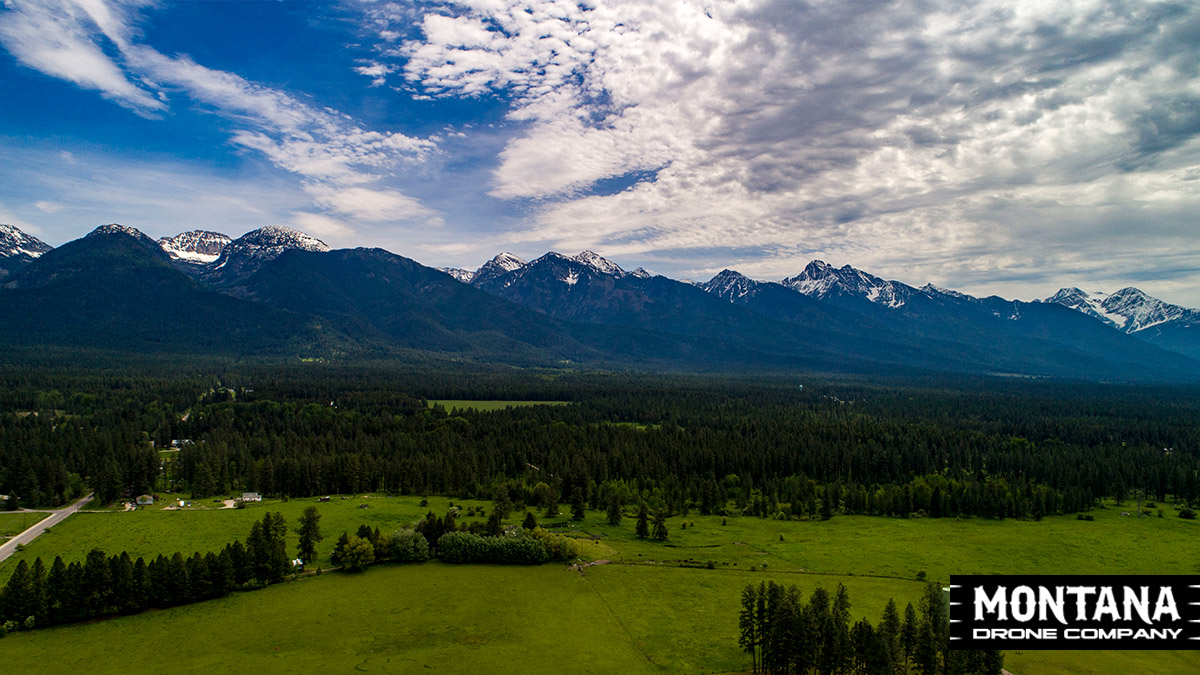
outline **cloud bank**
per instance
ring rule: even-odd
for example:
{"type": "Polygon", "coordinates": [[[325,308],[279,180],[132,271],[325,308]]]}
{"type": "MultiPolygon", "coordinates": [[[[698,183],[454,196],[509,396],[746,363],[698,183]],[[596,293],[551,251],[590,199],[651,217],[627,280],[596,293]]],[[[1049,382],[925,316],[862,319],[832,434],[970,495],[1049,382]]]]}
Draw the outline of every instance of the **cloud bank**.
{"type": "Polygon", "coordinates": [[[509,241],[536,241],[571,250],[589,246],[610,254],[678,261],[700,276],[740,260],[743,271],[771,278],[793,273],[812,256],[825,257],[915,281],[1019,288],[1023,279],[1125,277],[1159,264],[1167,277],[1197,279],[1200,257],[1193,237],[1200,171],[1200,6],[1189,2],[797,2],[790,0],[649,3],[603,0],[592,3],[482,0],[441,4],[423,16],[420,35],[390,50],[408,82],[434,97],[506,97],[509,119],[521,127],[501,152],[489,192],[502,199],[528,199],[538,207],[529,227],[509,234],[509,241]],[[648,178],[608,194],[595,186],[640,172],[648,178]]]}

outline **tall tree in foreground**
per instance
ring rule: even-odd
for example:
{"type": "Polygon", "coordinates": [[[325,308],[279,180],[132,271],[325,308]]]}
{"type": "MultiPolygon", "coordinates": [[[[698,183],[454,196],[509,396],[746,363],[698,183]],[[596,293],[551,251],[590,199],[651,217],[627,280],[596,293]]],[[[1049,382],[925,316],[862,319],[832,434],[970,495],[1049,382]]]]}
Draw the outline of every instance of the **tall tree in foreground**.
{"type": "Polygon", "coordinates": [[[645,538],[649,536],[649,525],[648,520],[649,514],[647,505],[642,501],[640,508],[635,529],[636,535],[640,538],[645,538]]]}
{"type": "Polygon", "coordinates": [[[303,511],[298,529],[299,540],[298,551],[300,559],[306,563],[311,563],[317,560],[316,544],[323,539],[319,523],[321,516],[316,506],[309,506],[303,511]]]}

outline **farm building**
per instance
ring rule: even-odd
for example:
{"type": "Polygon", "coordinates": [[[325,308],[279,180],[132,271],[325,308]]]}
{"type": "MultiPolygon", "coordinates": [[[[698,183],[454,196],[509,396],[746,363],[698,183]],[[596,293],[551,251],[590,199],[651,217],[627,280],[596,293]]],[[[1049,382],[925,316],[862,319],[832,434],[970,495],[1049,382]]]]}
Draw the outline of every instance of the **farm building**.
{"type": "Polygon", "coordinates": [[[246,502],[261,502],[262,498],[261,494],[256,492],[244,492],[241,497],[241,501],[246,502]]]}

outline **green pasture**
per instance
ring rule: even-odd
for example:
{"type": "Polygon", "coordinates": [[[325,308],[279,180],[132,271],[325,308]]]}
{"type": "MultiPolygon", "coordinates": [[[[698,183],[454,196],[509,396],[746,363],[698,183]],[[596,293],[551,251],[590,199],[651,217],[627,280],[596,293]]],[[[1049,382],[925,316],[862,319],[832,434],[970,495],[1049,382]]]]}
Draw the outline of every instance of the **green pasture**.
{"type": "Polygon", "coordinates": [[[534,673],[660,673],[645,657],[585,580],[555,564],[529,568],[492,566],[450,568],[437,562],[423,565],[374,567],[358,575],[330,574],[208,602],[96,623],[9,635],[0,644],[7,672],[169,672],[176,673],[251,672],[534,673]]]}
{"type": "Polygon", "coordinates": [[[51,514],[36,512],[0,512],[0,539],[7,538],[15,536],[49,516],[51,514]]]}
{"type": "Polygon", "coordinates": [[[487,412],[501,410],[511,407],[523,407],[543,405],[555,406],[570,405],[568,401],[540,401],[518,400],[431,400],[426,403],[431,407],[435,405],[442,405],[448,412],[455,409],[464,410],[472,410],[482,412],[487,412]]]}
{"type": "MultiPolygon", "coordinates": [[[[236,539],[245,540],[254,521],[260,520],[266,512],[282,512],[289,527],[289,548],[294,551],[298,541],[295,531],[301,514],[307,506],[317,506],[322,516],[320,523],[325,539],[318,547],[322,555],[321,564],[329,566],[328,553],[341,531],[353,533],[363,523],[384,532],[411,525],[431,510],[442,516],[451,502],[465,510],[470,506],[491,506],[486,502],[429,497],[427,507],[419,506],[421,497],[386,497],[375,495],[333,496],[330,502],[318,502],[317,498],[294,499],[286,502],[272,500],[250,504],[241,509],[222,509],[210,500],[196,500],[197,504],[215,507],[209,510],[199,509],[164,510],[165,499],[153,507],[131,511],[78,512],[60,523],[0,564],[0,579],[6,579],[13,566],[22,558],[31,563],[40,556],[48,563],[60,554],[65,561],[84,560],[91,549],[99,548],[110,554],[129,553],[132,558],[183,553],[217,551],[236,539]]],[[[460,522],[475,520],[463,517],[460,522]]]]}
{"type": "MultiPolygon", "coordinates": [[[[773,521],[749,517],[691,516],[669,518],[669,542],[635,538],[632,512],[617,526],[608,526],[603,513],[588,511],[583,522],[533,513],[552,530],[587,540],[586,557],[610,562],[575,572],[553,563],[538,567],[447,566],[436,562],[417,566],[378,565],[359,575],[330,574],[206,603],[84,625],[9,635],[0,646],[18,668],[33,663],[56,637],[64,637],[63,667],[89,664],[94,671],[143,670],[161,656],[155,644],[187,643],[172,662],[172,672],[212,672],[238,667],[291,671],[425,672],[741,672],[749,665],[736,646],[738,597],[744,585],[769,579],[798,586],[806,595],[819,585],[832,591],[841,582],[850,590],[853,614],[877,621],[889,596],[901,607],[916,600],[922,588],[918,573],[942,582],[958,573],[1116,574],[1125,573],[1194,574],[1194,552],[1200,523],[1173,518],[1121,516],[1131,506],[1093,510],[1094,522],[1061,515],[1037,522],[840,516],[824,522],[773,521]],[[203,634],[205,640],[179,641],[171,636],[203,634]],[[239,624],[255,625],[255,631],[238,631],[239,624]]],[[[431,498],[427,507],[419,506],[420,497],[358,496],[321,503],[309,498],[251,505],[245,509],[83,513],[72,516],[0,566],[0,579],[20,557],[82,559],[92,547],[134,555],[212,550],[246,534],[265,511],[281,511],[293,528],[304,508],[315,503],[322,512],[323,559],[338,534],[364,523],[384,531],[414,522],[430,510],[443,515],[448,505],[491,507],[485,502],[431,498]]],[[[1013,673],[1200,672],[1200,652],[1009,652],[1005,666],[1013,673]]],[[[514,511],[506,522],[519,524],[525,511],[514,511]]]]}

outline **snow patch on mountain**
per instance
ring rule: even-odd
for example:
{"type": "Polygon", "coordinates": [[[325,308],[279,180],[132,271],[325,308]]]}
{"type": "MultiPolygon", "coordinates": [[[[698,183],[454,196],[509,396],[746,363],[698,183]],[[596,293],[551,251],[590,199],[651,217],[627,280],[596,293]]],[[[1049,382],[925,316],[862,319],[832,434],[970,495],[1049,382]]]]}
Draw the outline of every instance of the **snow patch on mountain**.
{"type": "Polygon", "coordinates": [[[474,273],[471,283],[476,286],[519,269],[527,264],[525,260],[511,253],[504,252],[487,261],[474,273]]]}
{"type": "Polygon", "coordinates": [[[439,267],[438,270],[448,274],[461,283],[470,284],[476,275],[476,272],[460,268],[439,267]]]}
{"type": "Polygon", "coordinates": [[[652,275],[642,267],[638,267],[633,271],[629,273],[631,276],[644,279],[652,278],[652,275]]]}
{"type": "Polygon", "coordinates": [[[918,289],[932,297],[940,295],[963,300],[978,300],[974,296],[937,286],[930,282],[918,289]]]}
{"type": "Polygon", "coordinates": [[[53,248],[33,236],[25,233],[16,227],[0,223],[0,258],[15,258],[30,261],[40,256],[53,248]]]}
{"type": "Polygon", "coordinates": [[[732,302],[753,292],[759,286],[757,282],[734,270],[726,269],[715,275],[710,281],[698,285],[704,290],[732,302]]]}
{"type": "Polygon", "coordinates": [[[261,263],[272,260],[288,250],[298,250],[318,252],[330,251],[330,247],[318,239],[299,231],[283,226],[267,226],[247,233],[225,246],[216,262],[214,269],[221,269],[235,260],[250,261],[261,263]]]}
{"type": "Polygon", "coordinates": [[[119,235],[132,237],[140,241],[151,243],[157,247],[158,243],[136,228],[113,223],[99,226],[87,234],[86,237],[119,235]]]}
{"type": "Polygon", "coordinates": [[[589,250],[585,250],[569,259],[574,260],[602,274],[620,277],[625,276],[626,272],[619,266],[615,263],[589,250]]]}
{"type": "Polygon", "coordinates": [[[1169,322],[1180,322],[1190,324],[1200,322],[1200,311],[1167,303],[1148,295],[1135,287],[1127,287],[1110,294],[1099,292],[1087,292],[1074,287],[1061,289],[1044,301],[1063,305],[1084,313],[1128,334],[1140,331],[1169,322]]]}
{"type": "Polygon", "coordinates": [[[890,308],[903,307],[916,289],[899,282],[885,280],[847,265],[840,268],[835,268],[824,261],[814,260],[807,265],[800,275],[782,280],[783,285],[816,299],[823,299],[835,294],[856,296],[890,308]]]}
{"type": "Polygon", "coordinates": [[[173,237],[165,237],[157,241],[163,250],[173,259],[191,263],[204,264],[215,262],[223,251],[233,240],[225,234],[204,230],[187,231],[173,237]]]}

